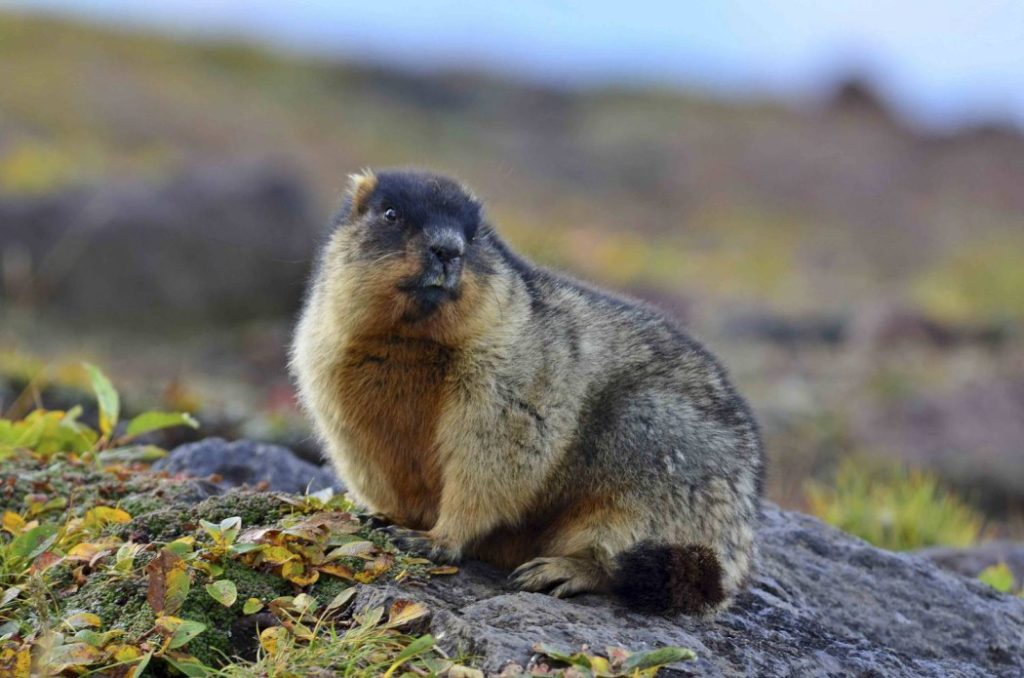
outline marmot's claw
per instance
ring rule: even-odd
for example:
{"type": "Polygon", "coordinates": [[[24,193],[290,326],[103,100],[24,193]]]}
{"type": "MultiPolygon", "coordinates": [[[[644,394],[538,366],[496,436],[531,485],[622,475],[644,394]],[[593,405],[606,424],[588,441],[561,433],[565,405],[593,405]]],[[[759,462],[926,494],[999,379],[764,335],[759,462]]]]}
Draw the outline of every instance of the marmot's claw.
{"type": "Polygon", "coordinates": [[[367,517],[366,521],[366,525],[372,530],[382,529],[393,525],[393,521],[387,516],[381,513],[375,513],[367,517]]]}
{"type": "Polygon", "coordinates": [[[459,561],[460,557],[456,551],[436,541],[425,532],[403,528],[391,525],[381,529],[391,540],[399,550],[422,556],[436,563],[455,563],[459,561]]]}

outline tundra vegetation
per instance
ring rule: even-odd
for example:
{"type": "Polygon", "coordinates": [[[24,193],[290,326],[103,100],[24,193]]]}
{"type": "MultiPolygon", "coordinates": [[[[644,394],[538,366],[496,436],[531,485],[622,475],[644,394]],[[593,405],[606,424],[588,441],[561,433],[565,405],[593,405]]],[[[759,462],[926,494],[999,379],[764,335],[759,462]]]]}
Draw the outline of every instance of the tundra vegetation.
{"type": "MultiPolygon", "coordinates": [[[[190,414],[152,411],[120,422],[120,396],[100,369],[85,365],[98,403],[96,429],[84,422],[80,405],[66,411],[36,409],[18,420],[0,419],[0,493],[3,509],[0,542],[0,677],[17,678],[39,675],[86,675],[134,678],[145,675],[228,676],[288,676],[311,675],[379,676],[480,675],[469,656],[449,655],[427,631],[430,610],[418,602],[400,598],[384,606],[356,610],[353,604],[358,588],[382,579],[409,583],[457,573],[455,566],[439,566],[396,549],[345,497],[326,491],[301,496],[240,490],[203,497],[203,484],[148,471],[147,464],[166,453],[144,440],[155,431],[174,426],[199,426],[190,414]]],[[[502,675],[653,676],[663,665],[694,658],[692,651],[670,647],[635,653],[619,648],[575,651],[538,644],[535,663],[527,667],[511,666],[502,675]]]]}

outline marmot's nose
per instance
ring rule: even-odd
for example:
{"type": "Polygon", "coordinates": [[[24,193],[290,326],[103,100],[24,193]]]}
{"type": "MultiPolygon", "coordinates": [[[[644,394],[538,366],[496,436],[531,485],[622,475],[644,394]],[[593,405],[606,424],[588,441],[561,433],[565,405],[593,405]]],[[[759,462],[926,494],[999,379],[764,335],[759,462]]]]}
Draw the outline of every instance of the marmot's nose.
{"type": "Polygon", "coordinates": [[[450,227],[435,227],[426,230],[426,245],[430,253],[443,265],[450,264],[463,255],[465,248],[465,240],[461,233],[450,227]]]}
{"type": "Polygon", "coordinates": [[[430,245],[430,251],[443,263],[448,263],[462,256],[463,250],[461,243],[454,240],[446,240],[430,245]]]}

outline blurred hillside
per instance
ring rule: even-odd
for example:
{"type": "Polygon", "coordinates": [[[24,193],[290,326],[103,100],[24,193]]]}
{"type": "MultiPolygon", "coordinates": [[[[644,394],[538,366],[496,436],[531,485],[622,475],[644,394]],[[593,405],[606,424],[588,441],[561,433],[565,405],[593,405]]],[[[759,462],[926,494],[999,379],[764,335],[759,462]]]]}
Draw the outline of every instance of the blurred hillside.
{"type": "MultiPolygon", "coordinates": [[[[561,91],[503,81],[468,72],[428,76],[288,56],[241,44],[186,43],[152,35],[120,33],[51,20],[0,14],[0,194],[15,214],[60,195],[65,202],[112,185],[134,197],[195,171],[233,173],[240,164],[274,167],[291,184],[309,189],[308,221],[323,224],[340,197],[346,174],[365,165],[426,165],[466,179],[487,202],[492,220],[516,249],[544,262],[652,300],[675,314],[722,355],[764,420],[775,467],[770,491],[786,504],[800,504],[806,478],[827,476],[843,456],[903,458],[937,471],[1009,526],[1024,505],[1024,346],[1019,331],[1024,312],[1024,136],[1013,130],[986,126],[943,136],[924,135],[901,122],[861,83],[838,87],[829,105],[814,109],[710,101],[674,91],[616,89],[561,91]]],[[[297,294],[265,313],[224,315],[224,324],[183,338],[175,314],[201,293],[182,287],[176,301],[152,307],[159,319],[143,337],[121,333],[136,324],[126,305],[123,323],[76,318],[70,331],[60,324],[74,314],[38,295],[7,313],[0,349],[56,356],[82,350],[104,352],[129,384],[134,373],[142,391],[176,378],[187,383],[251,380],[262,398],[278,403],[286,386],[282,350],[297,294]]],[[[244,253],[282,239],[238,228],[220,230],[212,212],[198,211],[182,219],[244,253]]],[[[302,275],[318,229],[293,226],[298,248],[286,255],[302,275]]],[[[257,289],[259,274],[243,265],[234,282],[257,289]]],[[[87,296],[103,295],[104,264],[87,296]]],[[[3,259],[5,279],[14,278],[12,254],[3,259]]],[[[18,263],[19,275],[31,281],[33,263],[18,263]]],[[[175,205],[175,189],[161,190],[167,205],[175,205]]],[[[120,301],[124,281],[106,291],[120,301]]]]}

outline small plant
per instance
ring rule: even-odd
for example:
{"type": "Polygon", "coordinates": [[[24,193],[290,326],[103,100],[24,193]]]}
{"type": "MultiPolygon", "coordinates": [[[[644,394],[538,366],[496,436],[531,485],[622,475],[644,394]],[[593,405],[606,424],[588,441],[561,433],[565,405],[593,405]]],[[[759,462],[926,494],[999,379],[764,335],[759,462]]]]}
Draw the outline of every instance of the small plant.
{"type": "MultiPolygon", "coordinates": [[[[400,599],[385,607],[353,611],[358,588],[379,581],[415,581],[459,571],[401,551],[344,497],[327,490],[300,496],[265,493],[231,493],[186,506],[170,518],[170,526],[157,527],[181,482],[147,470],[145,463],[163,454],[162,449],[134,444],[139,435],[168,426],[196,424],[188,414],[149,412],[122,423],[118,393],[98,369],[87,367],[99,404],[96,428],[80,422],[81,407],[65,412],[37,410],[19,420],[0,420],[0,484],[7,490],[0,516],[0,678],[28,678],[35,675],[138,677],[150,675],[291,677],[301,675],[343,675],[355,678],[440,675],[477,678],[484,675],[461,658],[448,656],[424,629],[430,611],[416,601],[400,599]],[[222,631],[241,619],[255,614],[252,640],[259,652],[252,661],[229,656],[235,647],[222,631]]],[[[583,653],[557,655],[553,649],[528,675],[651,676],[661,665],[686,657],[670,648],[637,655],[610,649],[608,657],[583,653]]]]}
{"type": "Polygon", "coordinates": [[[840,464],[831,488],[815,482],[806,487],[806,496],[812,513],[826,522],[878,546],[892,550],[908,550],[937,545],[965,547],[976,542],[982,534],[983,520],[981,514],[950,492],[942,488],[937,478],[920,470],[910,470],[900,466],[849,458],[840,464]]]}
{"type": "Polygon", "coordinates": [[[987,584],[1001,593],[1014,594],[1020,597],[1024,597],[1024,582],[1017,582],[1013,572],[1005,562],[1001,562],[984,569],[978,576],[979,580],[987,584]]]}
{"type": "Polygon", "coordinates": [[[19,452],[28,453],[45,458],[62,453],[69,453],[78,457],[93,458],[102,463],[126,463],[134,461],[152,461],[164,453],[156,446],[131,444],[139,437],[158,430],[179,426],[198,428],[199,424],[190,414],[149,411],[140,414],[129,421],[120,433],[118,429],[120,414],[120,397],[107,377],[96,366],[85,364],[97,400],[99,411],[98,431],[79,421],[83,410],[79,405],[65,412],[37,409],[18,421],[0,419],[0,461],[19,452]]]}
{"type": "Polygon", "coordinates": [[[536,676],[575,676],[595,678],[649,678],[657,675],[660,669],[670,664],[696,659],[696,654],[690,649],[669,646],[643,652],[633,653],[620,647],[607,647],[604,654],[593,653],[586,645],[577,653],[542,643],[534,646],[533,650],[537,653],[526,669],[514,664],[508,666],[500,673],[500,678],[526,678],[536,676]]]}

